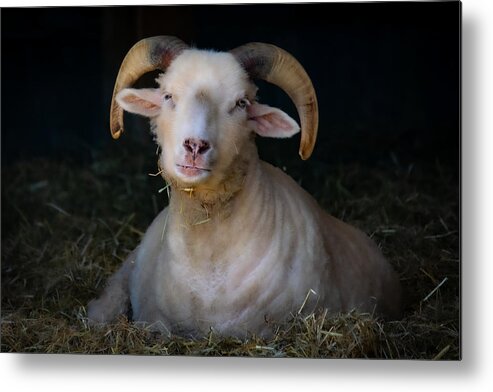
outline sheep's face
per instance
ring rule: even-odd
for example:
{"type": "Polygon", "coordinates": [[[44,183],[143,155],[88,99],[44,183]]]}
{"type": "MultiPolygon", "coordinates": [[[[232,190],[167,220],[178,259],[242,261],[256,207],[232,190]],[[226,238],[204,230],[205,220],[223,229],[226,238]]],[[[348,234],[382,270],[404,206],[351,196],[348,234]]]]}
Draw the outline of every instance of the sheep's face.
{"type": "Polygon", "coordinates": [[[186,50],[175,59],[166,72],[158,77],[159,89],[124,89],[117,96],[118,103],[127,111],[140,114],[151,118],[156,139],[162,150],[160,165],[168,177],[182,184],[193,186],[201,184],[216,185],[225,179],[233,168],[236,162],[244,161],[251,153],[252,133],[273,137],[288,137],[298,132],[300,128],[295,121],[278,109],[259,104],[255,101],[256,87],[249,79],[247,74],[231,54],[194,50],[186,50]]]}

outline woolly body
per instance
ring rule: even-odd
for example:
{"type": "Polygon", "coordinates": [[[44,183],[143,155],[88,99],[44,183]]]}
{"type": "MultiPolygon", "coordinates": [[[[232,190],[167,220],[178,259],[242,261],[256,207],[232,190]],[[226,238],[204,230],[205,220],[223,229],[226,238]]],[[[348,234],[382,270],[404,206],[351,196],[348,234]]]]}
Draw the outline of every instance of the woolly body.
{"type": "Polygon", "coordinates": [[[159,77],[159,89],[125,90],[118,96],[124,109],[151,117],[151,126],[162,151],[159,162],[163,176],[171,185],[170,205],[156,217],[139,246],[111,279],[102,297],[89,305],[89,318],[98,321],[111,321],[131,303],[134,320],[149,323],[164,330],[202,336],[212,328],[222,335],[244,336],[248,332],[267,336],[271,331],[271,322],[282,322],[292,313],[327,308],[331,312],[357,310],[395,316],[399,313],[400,288],[397,276],[374,243],[363,233],[325,213],[311,196],[282,171],[258,159],[253,135],[288,137],[299,131],[297,124],[282,111],[255,102],[256,88],[231,54],[187,49],[175,59],[165,74],[159,77]],[[239,103],[243,98],[248,102],[247,108],[239,103]]]}

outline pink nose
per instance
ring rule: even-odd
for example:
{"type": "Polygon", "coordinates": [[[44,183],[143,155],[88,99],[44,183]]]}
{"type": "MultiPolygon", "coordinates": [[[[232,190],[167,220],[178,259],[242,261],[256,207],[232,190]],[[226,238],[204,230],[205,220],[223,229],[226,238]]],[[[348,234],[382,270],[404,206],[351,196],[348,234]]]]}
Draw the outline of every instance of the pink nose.
{"type": "Polygon", "coordinates": [[[189,138],[184,141],[183,145],[186,151],[187,151],[195,156],[204,154],[205,153],[210,149],[210,144],[206,140],[191,138],[189,138]]]}

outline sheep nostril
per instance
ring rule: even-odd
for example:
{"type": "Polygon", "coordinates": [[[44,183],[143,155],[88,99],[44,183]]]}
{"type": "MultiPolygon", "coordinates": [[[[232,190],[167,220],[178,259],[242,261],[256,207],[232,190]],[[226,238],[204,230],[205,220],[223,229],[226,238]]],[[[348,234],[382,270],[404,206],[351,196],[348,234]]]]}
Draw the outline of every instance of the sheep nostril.
{"type": "Polygon", "coordinates": [[[188,139],[184,141],[183,145],[186,151],[193,153],[194,151],[194,146],[193,142],[189,139],[188,139]]]}
{"type": "Polygon", "coordinates": [[[186,151],[195,155],[199,154],[199,155],[203,154],[209,150],[210,148],[210,143],[205,140],[199,139],[195,139],[189,138],[184,141],[183,145],[186,151]]]}
{"type": "Polygon", "coordinates": [[[199,146],[198,151],[199,154],[203,154],[210,149],[210,144],[206,141],[201,141],[201,145],[199,146]]]}

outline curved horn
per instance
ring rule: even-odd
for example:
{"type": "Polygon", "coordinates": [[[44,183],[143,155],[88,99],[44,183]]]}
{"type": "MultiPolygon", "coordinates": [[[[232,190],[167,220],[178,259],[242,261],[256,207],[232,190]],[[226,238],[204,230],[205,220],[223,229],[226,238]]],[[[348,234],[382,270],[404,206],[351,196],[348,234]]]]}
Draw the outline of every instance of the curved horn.
{"type": "Polygon", "coordinates": [[[123,131],[123,110],[116,101],[116,95],[123,89],[129,87],[139,78],[145,73],[158,69],[165,71],[174,58],[182,51],[188,47],[185,43],[176,37],[168,36],[157,36],[144,39],[138,42],[129,50],[122,63],[115,83],[111,104],[110,115],[110,128],[113,139],[118,139],[123,131]]]}
{"type": "Polygon", "coordinates": [[[308,75],[299,62],[290,54],[284,50],[274,45],[262,43],[248,43],[230,51],[237,59],[251,77],[265,80],[276,85],[285,91],[294,103],[298,112],[301,124],[301,137],[299,153],[303,160],[308,159],[312,153],[316,139],[318,127],[318,104],[314,88],[308,75]]]}

